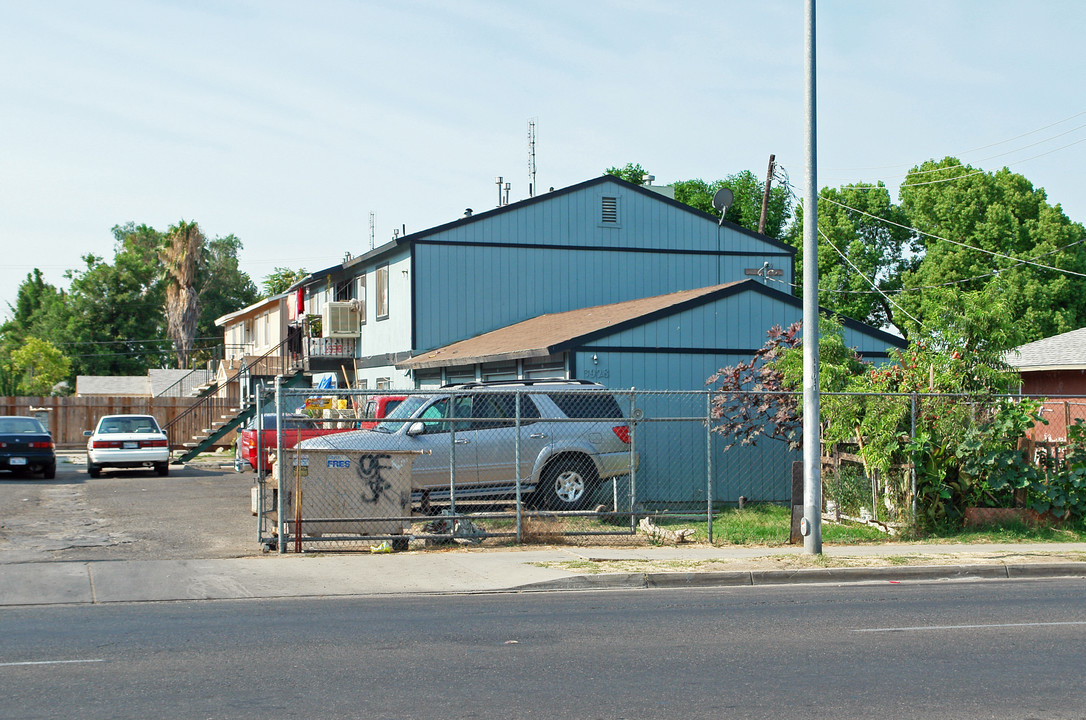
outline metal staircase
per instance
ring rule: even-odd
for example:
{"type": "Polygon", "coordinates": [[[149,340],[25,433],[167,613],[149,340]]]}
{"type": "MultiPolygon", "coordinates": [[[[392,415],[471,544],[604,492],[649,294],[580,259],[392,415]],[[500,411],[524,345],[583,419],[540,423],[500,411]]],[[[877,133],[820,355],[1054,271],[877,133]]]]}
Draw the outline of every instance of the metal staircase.
{"type": "Polygon", "coordinates": [[[214,382],[203,389],[195,403],[164,426],[172,449],[182,449],[181,454],[172,460],[172,464],[182,464],[190,461],[211,447],[255,414],[255,406],[246,386],[252,376],[283,376],[283,387],[297,387],[309,385],[309,377],[304,371],[303,364],[290,355],[285,340],[262,356],[242,364],[235,374],[222,383],[214,382]]]}

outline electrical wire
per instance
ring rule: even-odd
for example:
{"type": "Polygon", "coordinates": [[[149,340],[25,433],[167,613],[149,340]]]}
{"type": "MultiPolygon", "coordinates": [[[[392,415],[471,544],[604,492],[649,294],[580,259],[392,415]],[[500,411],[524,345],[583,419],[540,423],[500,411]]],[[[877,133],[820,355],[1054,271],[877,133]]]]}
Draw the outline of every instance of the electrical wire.
{"type": "Polygon", "coordinates": [[[839,249],[836,246],[824,232],[819,228],[818,233],[859,276],[863,279],[888,302],[916,323],[919,327],[924,328],[924,325],[917,319],[909,313],[879,288],[873,279],[869,278],[839,249]]]}
{"type": "MultiPolygon", "coordinates": [[[[1025,260],[1005,268],[999,269],[991,272],[941,283],[884,291],[879,288],[878,293],[888,292],[897,294],[902,293],[917,292],[929,289],[936,289],[970,282],[999,275],[1020,265],[1024,264],[1025,260]]],[[[818,288],[818,293],[829,293],[841,295],[867,295],[877,293],[872,290],[844,290],[824,288],[818,288]]],[[[1086,238],[1082,238],[1055,249],[1030,258],[1032,260],[1061,252],[1069,248],[1086,242],[1086,238]]],[[[793,289],[801,289],[801,285],[768,276],[768,281],[785,285],[793,289]]],[[[820,228],[819,233],[824,235],[820,228]]]]}
{"type": "MultiPolygon", "coordinates": [[[[899,189],[904,188],[950,182],[985,173],[987,171],[980,170],[944,179],[911,183],[905,183],[898,185],[899,189]]],[[[1015,161],[1009,164],[1018,165],[1065,149],[1086,141],[1086,137],[1073,142],[1033,156],[1015,161]]],[[[914,175],[966,167],[962,165],[953,165],[922,171],[918,171],[905,176],[895,176],[898,177],[907,177],[914,175]]],[[[887,189],[885,185],[848,185],[848,189],[862,190],[887,189]]],[[[975,161],[982,162],[1016,152],[1025,148],[1022,148],[975,161]]]]}
{"type": "MultiPolygon", "coordinates": [[[[1070,121],[1086,114],[1086,110],[1073,115],[1045,126],[1032,130],[1010,138],[970,149],[952,153],[951,156],[955,157],[1005,144],[1013,141],[1048,129],[1070,121]]],[[[823,168],[823,170],[837,172],[892,169],[904,167],[908,167],[908,163],[882,166],[864,167],[823,168]]],[[[1061,134],[1067,134],[1073,130],[1061,134]]]]}
{"type": "Polygon", "coordinates": [[[819,200],[828,202],[884,223],[908,230],[923,236],[949,243],[953,245],[998,257],[1020,264],[1026,264],[1036,267],[1079,277],[1086,277],[1086,274],[1080,273],[1074,271],[1057,268],[1014,257],[1003,253],[973,246],[943,237],[921,231],[915,228],[898,223],[849,206],[826,197],[819,196],[819,200]]]}

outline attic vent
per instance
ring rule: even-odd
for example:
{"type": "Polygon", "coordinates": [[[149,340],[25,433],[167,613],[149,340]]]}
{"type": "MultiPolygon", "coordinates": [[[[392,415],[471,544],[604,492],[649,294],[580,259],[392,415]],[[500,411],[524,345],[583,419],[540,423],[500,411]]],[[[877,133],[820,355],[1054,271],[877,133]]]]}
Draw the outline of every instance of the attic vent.
{"type": "Polygon", "coordinates": [[[618,199],[615,197],[607,197],[602,197],[601,212],[601,223],[618,224],[618,199]]]}

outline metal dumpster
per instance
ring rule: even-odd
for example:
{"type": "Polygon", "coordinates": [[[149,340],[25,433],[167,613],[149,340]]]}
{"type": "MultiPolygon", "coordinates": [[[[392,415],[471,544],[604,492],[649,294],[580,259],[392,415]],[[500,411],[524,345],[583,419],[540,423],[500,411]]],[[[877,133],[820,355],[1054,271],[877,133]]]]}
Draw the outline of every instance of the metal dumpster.
{"type": "MultiPolygon", "coordinates": [[[[361,536],[401,535],[410,530],[412,461],[419,453],[412,451],[347,451],[335,449],[297,449],[286,452],[273,471],[272,486],[282,495],[284,512],[284,534],[294,537],[296,523],[301,535],[315,538],[332,535],[346,539],[361,536]],[[278,471],[281,465],[284,470],[281,477],[278,471]]],[[[270,509],[270,519],[277,524],[277,500],[270,509]]]]}

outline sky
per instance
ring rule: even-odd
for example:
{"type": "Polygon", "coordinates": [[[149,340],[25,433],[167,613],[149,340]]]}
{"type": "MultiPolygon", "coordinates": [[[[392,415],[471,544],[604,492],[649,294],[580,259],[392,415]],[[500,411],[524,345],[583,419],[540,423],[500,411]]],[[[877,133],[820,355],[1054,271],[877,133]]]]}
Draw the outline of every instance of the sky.
{"type": "MultiPolygon", "coordinates": [[[[709,182],[747,169],[763,177],[771,153],[799,193],[805,184],[805,16],[803,0],[566,0],[236,1],[0,0],[0,144],[0,315],[9,316],[19,283],[36,267],[61,288],[86,253],[113,259],[113,226],[134,222],[164,230],[181,220],[197,221],[208,238],[233,234],[242,241],[241,267],[258,284],[277,267],[321,269],[391,240],[396,229],[415,232],[497,206],[496,176],[511,184],[511,202],[529,194],[528,123],[535,122],[536,188],[561,188],[599,176],[607,168],[637,162],[656,177],[655,184],[700,178],[709,182]]],[[[1006,167],[1025,176],[1073,220],[1086,223],[1086,42],[1086,2],[977,0],[818,0],[816,26],[818,187],[882,180],[895,191],[909,167],[950,155],[989,172],[1006,167]]]]}

